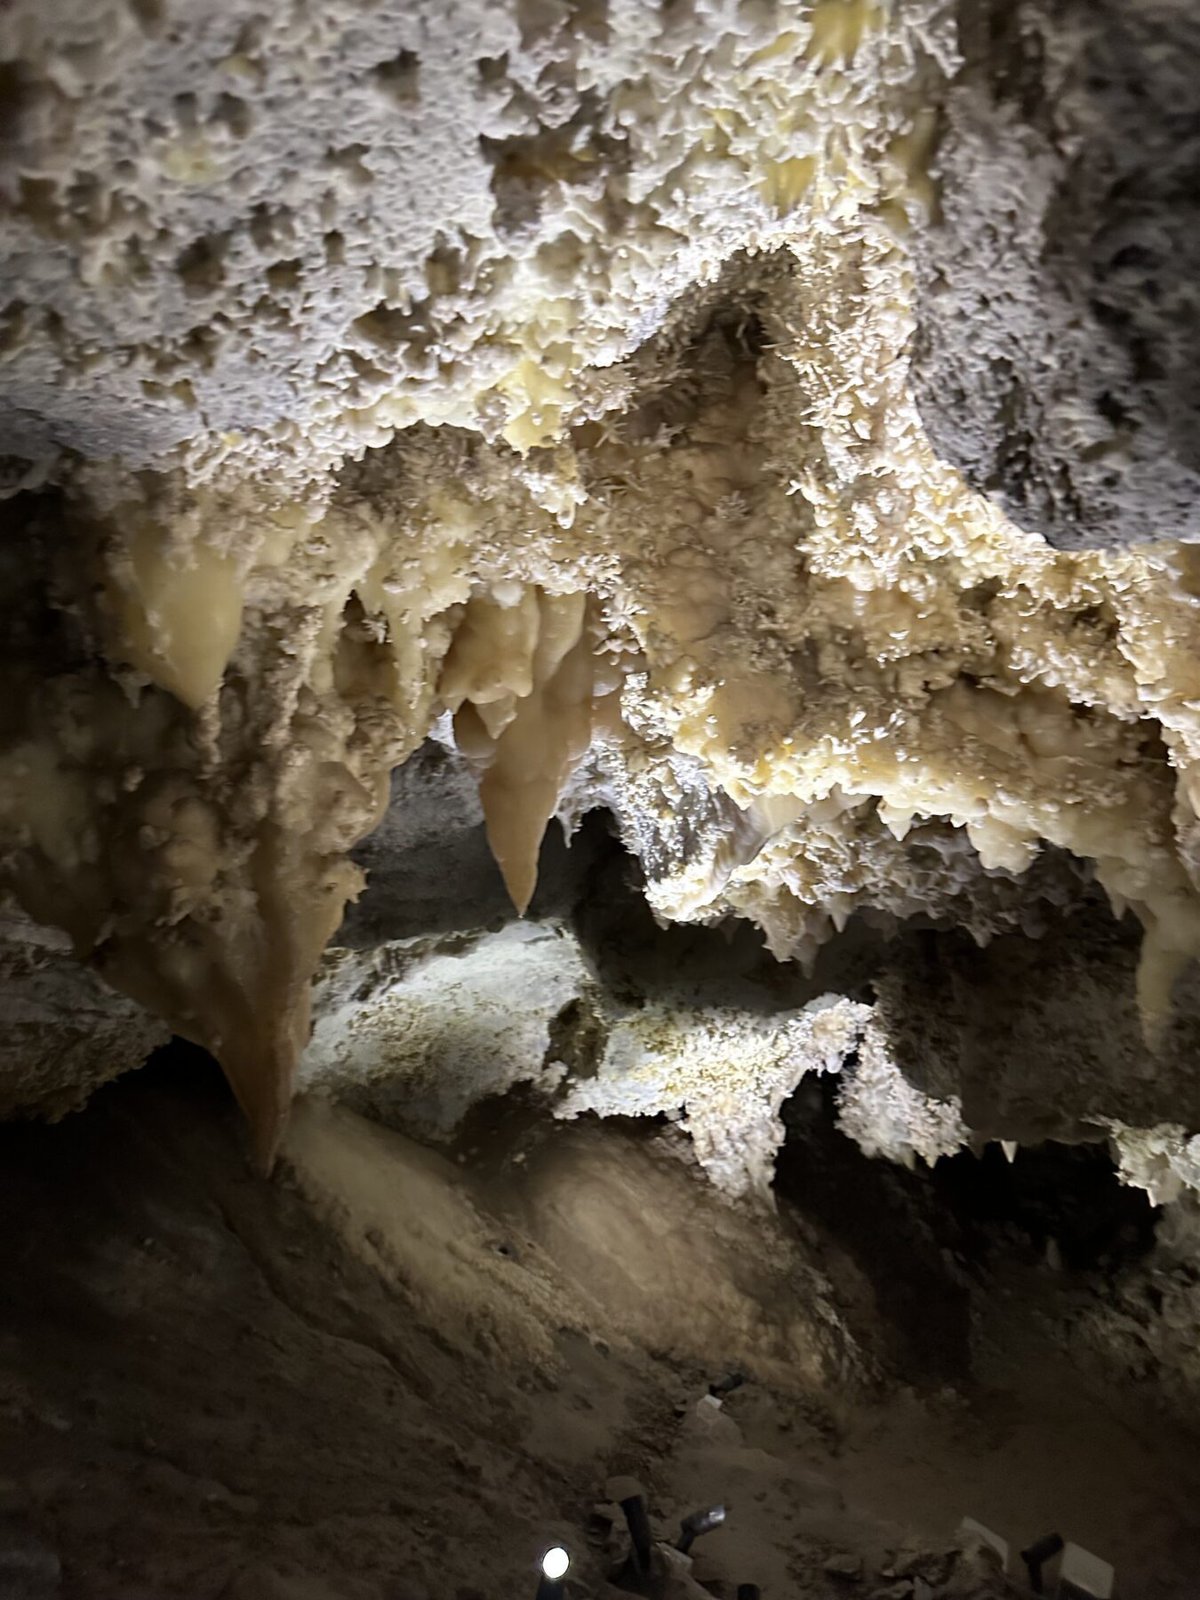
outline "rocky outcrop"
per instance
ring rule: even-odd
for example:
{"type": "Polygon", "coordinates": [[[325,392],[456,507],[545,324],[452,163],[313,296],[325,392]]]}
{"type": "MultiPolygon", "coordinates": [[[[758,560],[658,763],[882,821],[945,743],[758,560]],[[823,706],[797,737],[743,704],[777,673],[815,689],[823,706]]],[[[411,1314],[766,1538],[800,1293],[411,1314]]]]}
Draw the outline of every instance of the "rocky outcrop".
{"type": "Polygon", "coordinates": [[[141,1066],[151,1052],[168,1041],[168,1030],[134,1003],[113,991],[75,959],[68,940],[55,930],[39,925],[10,907],[0,910],[0,1009],[5,1021],[0,1043],[0,1117],[37,1116],[53,1120],[83,1105],[94,1090],[121,1074],[141,1066]]]}
{"type": "Polygon", "coordinates": [[[300,1064],[299,1087],[326,1089],[360,1112],[428,1138],[444,1138],[456,1131],[471,1106],[530,1080],[551,1089],[566,1069],[556,1048],[556,1026],[564,1015],[577,1014],[590,988],[587,968],[577,943],[560,924],[514,922],[496,932],[387,942],[368,952],[331,950],[315,983],[313,1035],[300,1064]]]}
{"type": "MultiPolygon", "coordinates": [[[[1052,931],[1098,893],[1141,931],[1135,975],[1121,965],[1122,1016],[1084,1106],[997,1090],[1003,1116],[971,1116],[983,1068],[903,1067],[904,1038],[926,1027],[912,975],[881,973],[877,1021],[908,1086],[977,1127],[1100,1126],[1138,1096],[1107,1090],[1122,1075],[1173,1077],[1189,969],[1200,951],[1200,637],[1190,543],[1186,348],[1171,343],[1189,267],[1191,202],[1168,205],[1192,157],[1169,108],[1190,103],[1151,27],[1190,40],[1184,8],[1162,1],[1133,13],[878,6],[871,0],[570,4],[284,7],[267,19],[237,0],[178,15],[154,4],[38,7],[23,0],[0,18],[9,137],[0,184],[7,278],[0,399],[9,525],[0,555],[7,702],[0,714],[0,873],[29,916],[60,929],[104,981],[219,1058],[271,1164],[310,1031],[310,982],[333,935],[361,954],[456,930],[510,944],[500,896],[561,921],[574,905],[581,861],[544,834],[607,809],[658,921],[708,928],[743,920],[802,974],[775,1010],[799,1013],[823,992],[856,1006],[874,998],[803,980],[841,930],[959,929],[981,942],[1052,931]],[[1002,295],[980,273],[992,240],[1004,241],[1002,295]],[[1139,95],[1156,105],[1141,142],[1129,133],[1139,95]]],[[[779,1083],[761,1092],[753,1006],[711,993],[701,1003],[739,1014],[727,1043],[770,1130],[779,1083]]],[[[954,1117],[931,1112],[916,1143],[889,1133],[880,1149],[941,1149],[954,1117]]],[[[859,1079],[860,1103],[908,1106],[888,1067],[859,1079]]]]}
{"type": "Polygon", "coordinates": [[[1200,267],[1200,94],[1190,65],[1200,44],[1200,20],[1187,0],[1140,0],[1139,4],[992,0],[959,6],[959,38],[966,60],[947,94],[937,146],[939,217],[919,241],[920,280],[915,393],[934,448],[1021,526],[1035,530],[1059,548],[1115,547],[1142,540],[1200,540],[1200,394],[1194,289],[1200,267]]]}

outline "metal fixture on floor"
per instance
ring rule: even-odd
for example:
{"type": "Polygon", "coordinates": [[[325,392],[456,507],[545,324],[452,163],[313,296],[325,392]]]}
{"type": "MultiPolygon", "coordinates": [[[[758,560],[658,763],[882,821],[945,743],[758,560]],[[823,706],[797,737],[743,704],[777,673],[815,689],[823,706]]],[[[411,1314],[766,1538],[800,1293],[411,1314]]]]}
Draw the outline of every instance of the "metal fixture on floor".
{"type": "Polygon", "coordinates": [[[631,1541],[633,1562],[638,1573],[644,1576],[650,1572],[653,1537],[644,1497],[640,1494],[634,1494],[618,1502],[626,1519],[631,1541]]]}
{"type": "Polygon", "coordinates": [[[1042,1537],[1020,1552],[1020,1557],[1026,1568],[1031,1592],[1036,1595],[1043,1595],[1045,1591],[1043,1569],[1051,1560],[1063,1550],[1065,1542],[1059,1533],[1051,1533],[1042,1537]]]}
{"type": "Polygon", "coordinates": [[[681,1523],[680,1536],[675,1547],[681,1552],[687,1554],[696,1538],[717,1528],[725,1521],[726,1511],[722,1504],[711,1507],[695,1511],[684,1518],[681,1523]]]}

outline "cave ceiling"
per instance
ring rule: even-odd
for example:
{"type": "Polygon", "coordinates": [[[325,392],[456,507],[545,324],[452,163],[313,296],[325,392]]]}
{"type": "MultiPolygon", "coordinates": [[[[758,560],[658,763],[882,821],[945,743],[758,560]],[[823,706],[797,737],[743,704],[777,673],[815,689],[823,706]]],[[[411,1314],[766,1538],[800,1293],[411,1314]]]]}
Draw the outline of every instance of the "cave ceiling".
{"type": "MultiPolygon", "coordinates": [[[[1118,1039],[1083,1110],[1095,1129],[1124,1114],[1118,1079],[1175,1072],[1193,1037],[1179,1013],[1200,943],[1200,542],[1196,20],[1184,2],[944,5],[935,0],[452,0],[259,7],[242,0],[17,0],[1,13],[0,443],[4,492],[0,867],[12,903],[160,1026],[205,1045],[221,1062],[269,1165],[310,1035],[312,981],[364,879],[354,851],[388,814],[392,775],[434,738],[466,767],[513,906],[530,905],[546,826],[608,812],[660,924],[752,925],[776,959],[806,973],[848,925],[962,935],[980,946],[1061,930],[1038,970],[1097,991],[1090,1023],[1118,1039]],[[1066,932],[1086,910],[1121,922],[1089,968],[1066,932]]],[[[964,1010],[965,956],[926,973],[906,954],[867,1005],[844,995],[834,1016],[799,996],[766,1049],[751,1020],[708,1019],[725,1078],[680,1048],[673,1080],[647,1018],[610,1017],[599,1069],[564,1109],[605,1108],[632,1073],[655,1111],[685,1099],[714,1166],[742,1083],[746,1139],[762,1141],[797,1073],[860,1049],[860,1103],[919,1077],[928,1158],[964,1137],[962,1096],[985,1097],[984,1072],[919,1018],[964,1010]]],[[[1021,1129],[1061,1128],[1027,1088],[1005,1102],[1021,1129]]],[[[35,1106],[63,1088],[39,1082],[4,1100],[35,1106]]],[[[326,957],[318,992],[346,1000],[326,957]]],[[[552,983],[583,984],[570,957],[552,983]]],[[[1169,1096],[1142,1120],[1171,1123],[1169,1096]]]]}

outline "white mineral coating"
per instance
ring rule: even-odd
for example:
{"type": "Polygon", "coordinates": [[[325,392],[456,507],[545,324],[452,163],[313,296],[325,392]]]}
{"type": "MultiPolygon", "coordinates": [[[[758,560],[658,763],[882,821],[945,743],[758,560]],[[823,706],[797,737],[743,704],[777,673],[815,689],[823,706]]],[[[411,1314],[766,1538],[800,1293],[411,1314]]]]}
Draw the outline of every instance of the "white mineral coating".
{"type": "MultiPolygon", "coordinates": [[[[527,1082],[545,1095],[559,1117],[668,1115],[690,1138],[697,1161],[716,1186],[731,1195],[769,1196],[775,1156],[785,1137],[779,1109],[807,1072],[839,1072],[869,1024],[870,1007],[829,995],[798,1009],[771,1012],[677,996],[650,998],[634,1009],[596,987],[586,956],[569,930],[555,922],[511,923],[501,930],[386,942],[371,950],[330,950],[314,985],[312,1037],[299,1065],[299,1087],[321,1091],[395,1127],[441,1141],[454,1135],[473,1106],[527,1082]]],[[[889,1104],[887,1130],[878,1140],[892,1155],[897,1110],[889,1104]]]]}
{"type": "Polygon", "coordinates": [[[690,1135],[697,1160],[713,1182],[730,1195],[769,1196],[776,1154],[785,1137],[779,1109],[807,1072],[836,1072],[856,1045],[870,1008],[835,996],[825,996],[800,1010],[759,1015],[729,1007],[687,1007],[654,1002],[613,1019],[593,1076],[573,1080],[557,1114],[569,1118],[584,1113],[650,1116],[666,1112],[690,1135]]]}
{"type": "MultiPolygon", "coordinates": [[[[490,843],[516,905],[529,902],[546,820],[609,803],[662,920],[750,919],[780,959],[809,963],[850,917],[964,927],[978,940],[1043,927],[1094,883],[1143,930],[1135,1003],[1151,1074],[1200,944],[1200,588],[1181,451],[1125,386],[1105,403],[1104,363],[1084,375],[1099,413],[1049,408],[1038,483],[1078,482],[1086,530],[1050,545],[990,481],[995,363],[972,397],[960,316],[981,282],[962,223],[989,83],[1005,84],[1013,33],[964,37],[949,6],[864,0],[470,0],[254,8],[246,0],[14,1],[0,15],[2,266],[0,452],[11,525],[0,545],[0,652],[10,689],[0,728],[0,847],[5,885],[115,987],[218,1055],[270,1164],[309,1031],[310,978],[363,878],[350,853],[386,812],[390,775],[446,716],[478,783],[490,843]],[[1167,515],[1118,548],[1106,536],[1131,513],[1103,490],[1126,451],[1142,484],[1168,456],[1167,515]],[[936,424],[947,408],[970,425],[967,451],[936,424]],[[1055,475],[1071,439],[1082,470],[1055,475]],[[938,261],[954,271],[939,313],[938,261]]],[[[689,1108],[706,1161],[753,1188],[773,1135],[775,1088],[748,1087],[745,1159],[689,1108]]],[[[1057,179],[1035,162],[1016,208],[1021,306],[1053,218],[1037,209],[1057,179]]],[[[1103,39],[1068,11],[1054,38],[1074,95],[1103,39]]],[[[1060,399],[1034,344],[1011,347],[1026,411],[1060,399]]],[[[1138,25],[1120,62],[1121,91],[1164,73],[1138,25]]],[[[1155,245],[1190,272],[1184,207],[1155,245]]],[[[1176,357],[1151,399],[1159,411],[1195,377],[1176,357]]],[[[739,1022],[749,1084],[765,1057],[739,1022]]],[[[1002,437],[1001,492],[1022,469],[1002,437]]],[[[990,234],[1007,238],[1003,183],[990,234]]],[[[1023,0],[1015,40],[1042,14],[1023,0]]],[[[1147,203],[1170,212],[1167,175],[1147,203]]],[[[905,1146],[937,1149],[951,1125],[905,1146]]]]}
{"type": "Polygon", "coordinates": [[[838,1125],[868,1156],[881,1156],[913,1167],[916,1156],[931,1167],[940,1157],[952,1155],[966,1146],[970,1131],[963,1121],[961,1104],[956,1096],[944,1101],[929,1096],[907,1081],[888,1053],[886,1040],[876,1024],[868,1023],[864,1028],[853,1068],[846,1072],[839,1085],[838,1125]]]}
{"type": "Polygon", "coordinates": [[[588,971],[574,936],[556,924],[513,923],[497,932],[388,942],[368,951],[335,950],[326,955],[313,990],[314,1028],[299,1069],[299,1087],[324,1090],[388,1123],[434,1139],[450,1137],[473,1104],[532,1079],[549,1091],[561,1080],[564,1068],[552,1051],[552,1025],[563,1010],[589,993],[588,971]]]}
{"type": "MultiPolygon", "coordinates": [[[[237,457],[306,474],[418,421],[497,430],[520,449],[554,438],[584,369],[618,361],[661,324],[674,300],[740,248],[780,243],[810,190],[834,216],[852,212],[873,180],[860,173],[908,124],[883,106],[889,89],[918,74],[923,40],[949,48],[932,3],[908,7],[902,26],[871,0],[828,0],[816,7],[704,0],[666,7],[653,0],[417,0],[262,8],[243,0],[207,0],[203,5],[75,0],[48,8],[22,0],[0,18],[6,106],[4,278],[15,287],[7,327],[6,427],[11,451],[35,457],[60,448],[142,464],[181,447],[197,468],[237,457]]],[[[903,214],[904,161],[888,180],[903,214]]]]}
{"type": "Polygon", "coordinates": [[[1111,1146],[1123,1181],[1147,1191],[1153,1205],[1168,1205],[1190,1192],[1200,1194],[1200,1135],[1190,1135],[1187,1129],[1179,1125],[1161,1124],[1146,1128],[1133,1128],[1110,1121],[1109,1128],[1111,1146]]]}

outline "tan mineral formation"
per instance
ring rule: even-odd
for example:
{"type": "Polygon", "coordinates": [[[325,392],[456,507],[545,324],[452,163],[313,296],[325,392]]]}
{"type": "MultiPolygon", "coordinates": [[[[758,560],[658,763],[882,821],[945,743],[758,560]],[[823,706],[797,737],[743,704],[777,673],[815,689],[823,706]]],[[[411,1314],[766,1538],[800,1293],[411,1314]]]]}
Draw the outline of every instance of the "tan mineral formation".
{"type": "MultiPolygon", "coordinates": [[[[384,818],[391,776],[436,729],[476,775],[490,843],[518,912],[530,904],[546,824],[608,808],[661,922],[752,922],[779,961],[806,964],[852,920],[995,935],[1052,929],[1082,904],[1140,926],[1137,1054],[1144,1077],[1167,1055],[1200,941],[1200,574],[1194,331],[1195,191],[1176,205],[1169,135],[1124,124],[1141,73],[1156,104],[1181,89],[1146,38],[1195,45],[1186,4],[950,7],[930,0],[434,0],[257,7],[246,0],[15,0],[1,11],[0,409],[6,507],[0,820],[4,885],[26,916],[60,931],[105,983],[219,1058],[270,1165],[310,1032],[310,984],[363,876],[349,854],[384,818]]],[[[795,1013],[795,1070],[777,1087],[745,1022],[712,1023],[726,1044],[664,1081],[662,1026],[608,1019],[607,1066],[559,1109],[603,1108],[654,1059],[654,1109],[689,1103],[702,1158],[721,1166],[719,1129],[742,1086],[769,1120],[815,1053],[812,1018],[795,1013]]],[[[884,1085],[902,978],[891,979],[878,1013],[847,998],[839,1025],[884,1085]]],[[[932,1157],[958,1140],[962,1084],[941,1083],[937,1130],[907,1143],[932,1157]]],[[[29,1082],[5,1099],[49,1110],[64,1086],[29,1082]]]]}
{"type": "Polygon", "coordinates": [[[1200,1588],[1200,2],[1167,0],[0,0],[0,1600],[1032,1600],[1194,1600],[1200,1588]]]}

